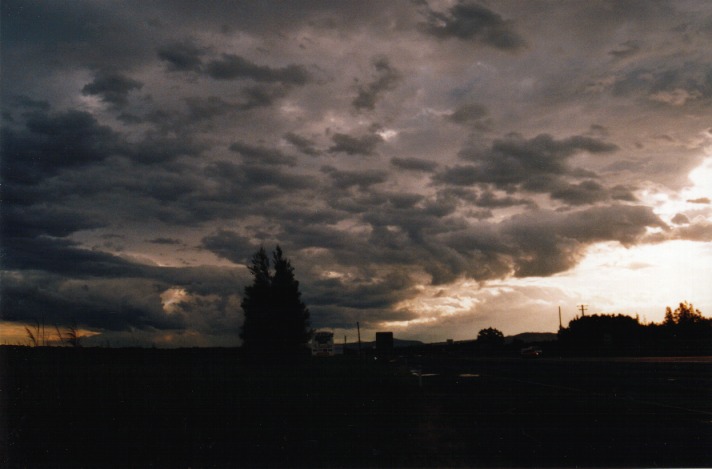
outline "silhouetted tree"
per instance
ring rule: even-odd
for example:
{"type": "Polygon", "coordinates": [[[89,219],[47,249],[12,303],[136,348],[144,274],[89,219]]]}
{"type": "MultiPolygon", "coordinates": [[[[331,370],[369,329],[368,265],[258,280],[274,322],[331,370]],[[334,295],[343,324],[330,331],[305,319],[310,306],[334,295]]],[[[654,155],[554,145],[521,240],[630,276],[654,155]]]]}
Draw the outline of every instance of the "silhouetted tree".
{"type": "Polygon", "coordinates": [[[574,351],[579,353],[592,354],[620,352],[632,352],[637,350],[643,328],[638,319],[627,315],[619,314],[615,315],[593,315],[578,317],[570,322],[568,327],[559,331],[559,342],[569,351],[574,351]]]}
{"type": "Polygon", "coordinates": [[[666,309],[663,325],[670,326],[674,325],[681,326],[703,322],[705,319],[700,310],[695,309],[693,305],[686,302],[681,302],[676,310],[673,312],[669,306],[666,309]]]}
{"type": "Polygon", "coordinates": [[[299,289],[299,282],[295,279],[294,270],[289,260],[284,257],[281,249],[278,245],[273,255],[274,274],[272,278],[272,293],[275,304],[275,311],[278,316],[277,321],[284,326],[277,329],[280,335],[278,343],[283,344],[287,350],[295,350],[305,345],[310,339],[313,332],[310,328],[309,311],[301,299],[301,293],[299,289]]]}
{"type": "Polygon", "coordinates": [[[691,304],[683,301],[674,312],[670,307],[666,308],[664,321],[660,323],[641,324],[638,318],[625,315],[594,315],[577,317],[569,323],[568,327],[560,329],[558,336],[558,342],[563,352],[579,354],[654,354],[677,355],[696,355],[712,353],[712,319],[706,318],[691,304]]]}
{"type": "Polygon", "coordinates": [[[694,308],[692,304],[685,302],[681,302],[674,312],[670,307],[666,308],[665,316],[661,327],[651,329],[658,337],[662,349],[674,354],[706,354],[712,352],[712,320],[703,316],[700,310],[694,308]]]}
{"type": "Polygon", "coordinates": [[[309,321],[309,310],[302,301],[298,282],[294,275],[294,270],[289,260],[284,257],[282,249],[278,245],[273,253],[272,264],[274,271],[271,270],[270,261],[263,247],[254,254],[248,267],[253,276],[253,284],[245,287],[241,305],[245,316],[241,332],[244,350],[252,355],[292,354],[306,351],[305,346],[311,337],[312,332],[309,321]]]}
{"type": "Polygon", "coordinates": [[[491,327],[484,329],[480,330],[477,337],[477,342],[482,348],[486,349],[490,349],[502,346],[504,343],[504,336],[502,332],[497,329],[491,327]]]}
{"type": "Polygon", "coordinates": [[[244,349],[259,349],[260,343],[264,343],[269,332],[269,325],[271,321],[270,295],[271,285],[271,275],[269,271],[269,259],[264,248],[262,246],[259,251],[252,256],[251,263],[248,267],[253,276],[253,284],[245,287],[241,305],[245,316],[241,334],[244,349]]]}

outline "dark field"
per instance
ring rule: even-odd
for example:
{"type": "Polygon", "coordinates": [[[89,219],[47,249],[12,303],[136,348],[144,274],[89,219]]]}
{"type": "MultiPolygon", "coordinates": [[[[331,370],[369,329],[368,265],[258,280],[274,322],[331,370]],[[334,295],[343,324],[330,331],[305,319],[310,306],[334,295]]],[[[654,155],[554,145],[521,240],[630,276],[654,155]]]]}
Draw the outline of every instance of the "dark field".
{"type": "Polygon", "coordinates": [[[393,363],[347,357],[267,363],[244,362],[235,350],[202,349],[186,350],[29,348],[0,347],[2,406],[0,466],[17,467],[332,467],[579,466],[712,467],[712,360],[607,360],[414,358],[400,359],[393,363]],[[423,370],[421,379],[410,371],[414,369],[423,370]]]}

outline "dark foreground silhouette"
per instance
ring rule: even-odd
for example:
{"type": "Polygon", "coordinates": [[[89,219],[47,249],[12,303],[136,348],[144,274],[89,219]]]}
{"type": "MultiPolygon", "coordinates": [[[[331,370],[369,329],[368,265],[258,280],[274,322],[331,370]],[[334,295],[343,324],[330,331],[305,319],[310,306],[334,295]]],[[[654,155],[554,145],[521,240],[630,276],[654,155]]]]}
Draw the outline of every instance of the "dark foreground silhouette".
{"type": "Polygon", "coordinates": [[[340,357],[261,362],[243,360],[236,349],[151,350],[147,349],[92,349],[0,347],[2,378],[1,465],[5,467],[287,467],[620,466],[712,466],[712,362],[645,361],[424,357],[418,356],[381,360],[340,357]]]}

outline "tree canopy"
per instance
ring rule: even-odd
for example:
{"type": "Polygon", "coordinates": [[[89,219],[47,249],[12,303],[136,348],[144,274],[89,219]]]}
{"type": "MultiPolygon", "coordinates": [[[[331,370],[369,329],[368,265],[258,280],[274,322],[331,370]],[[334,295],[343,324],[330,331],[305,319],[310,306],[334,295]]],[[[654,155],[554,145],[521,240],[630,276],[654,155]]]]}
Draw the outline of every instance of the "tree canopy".
{"type": "Polygon", "coordinates": [[[663,325],[670,326],[674,325],[681,326],[704,322],[705,319],[699,309],[694,308],[694,306],[687,302],[681,302],[678,307],[674,311],[668,306],[666,309],[663,325]]]}
{"type": "Polygon", "coordinates": [[[264,246],[254,254],[248,267],[253,277],[253,283],[245,287],[241,305],[244,312],[245,319],[241,330],[241,337],[243,341],[243,349],[250,354],[257,355],[292,354],[303,352],[313,332],[310,327],[309,310],[301,299],[301,293],[290,261],[285,257],[281,248],[278,245],[272,255],[271,263],[264,246]]]}
{"type": "Polygon", "coordinates": [[[700,310],[694,308],[692,304],[683,301],[675,310],[667,306],[663,323],[641,324],[638,318],[625,315],[595,315],[577,317],[569,323],[569,327],[559,330],[559,343],[563,351],[582,354],[664,354],[668,355],[705,354],[712,352],[712,320],[703,316],[700,310]]]}
{"type": "Polygon", "coordinates": [[[490,327],[479,331],[477,338],[478,343],[488,346],[499,346],[504,344],[504,336],[502,332],[497,329],[490,327]]]}

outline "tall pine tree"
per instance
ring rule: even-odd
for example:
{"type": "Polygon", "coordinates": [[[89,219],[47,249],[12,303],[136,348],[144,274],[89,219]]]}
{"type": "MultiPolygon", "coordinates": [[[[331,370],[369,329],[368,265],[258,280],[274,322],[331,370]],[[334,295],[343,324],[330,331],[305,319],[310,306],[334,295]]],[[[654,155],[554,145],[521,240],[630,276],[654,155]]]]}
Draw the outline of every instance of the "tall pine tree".
{"type": "Polygon", "coordinates": [[[309,318],[309,310],[302,301],[298,282],[294,275],[294,270],[289,260],[285,258],[282,249],[278,245],[272,255],[273,272],[270,268],[270,262],[264,247],[254,254],[248,267],[253,276],[253,284],[245,287],[241,305],[245,318],[241,333],[244,350],[251,355],[264,356],[290,354],[296,354],[306,351],[306,345],[312,334],[309,318]]]}

